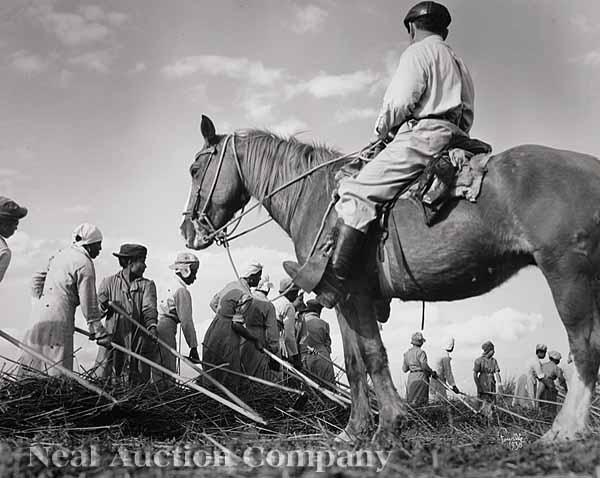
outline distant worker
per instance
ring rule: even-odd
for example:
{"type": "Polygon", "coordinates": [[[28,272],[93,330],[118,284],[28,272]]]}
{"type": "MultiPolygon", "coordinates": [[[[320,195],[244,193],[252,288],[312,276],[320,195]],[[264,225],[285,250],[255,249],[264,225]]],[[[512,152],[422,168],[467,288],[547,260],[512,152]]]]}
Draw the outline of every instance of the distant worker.
{"type": "MultiPolygon", "coordinates": [[[[96,278],[93,260],[98,257],[102,248],[102,234],[96,226],[84,222],[73,231],[73,242],[71,246],[57,252],[50,260],[46,269],[35,274],[33,280],[34,307],[32,312],[35,322],[30,330],[25,333],[24,343],[58,364],[69,370],[73,370],[75,319],[76,308],[80,305],[83,316],[87,320],[88,329],[99,345],[107,346],[110,342],[110,336],[102,324],[96,289],[96,278]]],[[[61,375],[60,371],[44,362],[24,352],[20,360],[21,367],[19,373],[25,373],[29,369],[46,372],[50,375],[61,375]]]]}
{"type": "Polygon", "coordinates": [[[437,379],[433,380],[430,385],[431,395],[440,400],[447,400],[447,391],[446,386],[450,387],[456,395],[461,392],[456,385],[452,370],[450,353],[454,350],[455,342],[455,338],[449,338],[444,350],[443,356],[437,360],[435,369],[437,374],[437,379]]]}
{"type": "Polygon", "coordinates": [[[286,344],[285,325],[286,317],[293,321],[296,316],[296,311],[293,303],[297,300],[300,290],[289,278],[285,278],[280,281],[279,292],[280,296],[272,302],[275,307],[280,336],[280,355],[284,358],[289,359],[286,344]]]}
{"type": "Polygon", "coordinates": [[[494,344],[490,341],[487,341],[482,344],[482,355],[474,361],[474,367],[473,376],[479,398],[489,402],[495,402],[496,385],[501,386],[501,380],[500,369],[494,356],[495,350],[494,344]]]}
{"type": "Polygon", "coordinates": [[[512,406],[519,406],[533,409],[538,408],[538,403],[535,399],[539,398],[538,393],[538,386],[540,382],[544,377],[542,369],[542,360],[546,357],[547,347],[545,344],[536,344],[536,356],[527,362],[527,371],[517,379],[515,390],[515,396],[512,401],[512,406]]]}
{"type": "Polygon", "coordinates": [[[14,235],[18,227],[19,221],[27,215],[28,211],[26,208],[20,206],[12,200],[6,197],[0,196],[0,282],[2,282],[11,260],[11,251],[6,242],[7,239],[14,235]]]}
{"type": "Polygon", "coordinates": [[[411,338],[412,347],[408,351],[404,353],[404,359],[402,369],[404,373],[409,372],[406,388],[407,388],[407,401],[410,406],[415,407],[425,406],[428,402],[430,377],[437,377],[436,372],[431,369],[427,361],[427,356],[425,352],[421,347],[426,341],[421,332],[415,332],[411,338]]]}
{"type": "Polygon", "coordinates": [[[295,311],[294,318],[284,317],[284,332],[285,344],[287,351],[287,356],[289,361],[297,370],[301,370],[303,366],[302,359],[303,346],[301,343],[302,338],[306,335],[306,326],[304,317],[306,310],[306,305],[303,300],[304,295],[301,290],[292,304],[295,311]]]}
{"type": "Polygon", "coordinates": [[[335,374],[331,357],[331,343],[330,328],[328,322],[322,319],[320,316],[323,306],[316,300],[310,298],[306,303],[306,307],[304,316],[305,328],[305,336],[300,340],[303,346],[303,361],[305,366],[308,371],[317,377],[331,384],[335,384],[335,374]]]}
{"type": "MultiPolygon", "coordinates": [[[[170,279],[165,295],[158,305],[158,319],[157,330],[158,338],[165,342],[173,349],[177,349],[177,326],[181,323],[181,328],[189,349],[189,359],[194,363],[199,364],[200,360],[197,348],[198,342],[193,318],[192,299],[188,286],[193,284],[196,280],[200,264],[198,257],[191,253],[183,252],[178,254],[174,263],[168,267],[174,272],[170,279]]],[[[160,344],[157,348],[157,354],[155,361],[173,372],[177,369],[177,358],[160,344]]],[[[152,370],[153,377],[157,380],[171,380],[166,375],[152,370]]]]}
{"type": "MultiPolygon", "coordinates": [[[[566,395],[567,389],[567,384],[563,370],[559,365],[562,357],[560,353],[556,351],[552,351],[548,354],[549,360],[541,365],[544,377],[541,381],[539,388],[540,388],[539,399],[551,402],[557,402],[558,394],[558,390],[556,386],[557,381],[566,395]]],[[[556,413],[558,406],[557,404],[540,402],[540,408],[556,413]]]]}
{"type": "MultiPolygon", "coordinates": [[[[150,360],[154,360],[156,353],[156,344],[145,332],[132,322],[138,323],[146,328],[152,336],[157,337],[157,296],[155,283],[143,276],[146,269],[147,248],[139,244],[122,244],[118,252],[114,252],[113,256],[117,257],[121,271],[102,280],[98,290],[98,298],[101,311],[106,318],[105,325],[114,342],[150,360]],[[108,304],[113,301],[128,313],[129,318],[122,316],[108,304]]],[[[150,382],[152,369],[147,364],[113,348],[114,349],[99,349],[96,361],[96,375],[102,378],[117,380],[124,378],[132,387],[150,382]]]]}
{"type": "Polygon", "coordinates": [[[263,275],[253,294],[253,300],[246,315],[245,326],[248,332],[256,338],[256,342],[242,338],[241,343],[241,367],[246,374],[261,378],[271,379],[278,368],[278,364],[273,363],[266,354],[261,351],[263,347],[275,354],[279,354],[279,330],[277,322],[275,306],[268,300],[268,295],[272,286],[268,275],[263,275]]]}

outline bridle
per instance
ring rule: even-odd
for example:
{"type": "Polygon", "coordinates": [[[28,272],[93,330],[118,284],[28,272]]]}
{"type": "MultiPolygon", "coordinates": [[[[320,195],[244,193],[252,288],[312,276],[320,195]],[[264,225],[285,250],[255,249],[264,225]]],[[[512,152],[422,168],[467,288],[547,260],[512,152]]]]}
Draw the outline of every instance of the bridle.
{"type": "MultiPolygon", "coordinates": [[[[213,145],[197,153],[194,162],[198,161],[200,157],[208,154],[209,157],[203,170],[200,179],[193,204],[184,211],[183,215],[189,218],[194,226],[197,234],[201,231],[202,227],[210,233],[204,236],[205,241],[213,239],[220,245],[229,239],[226,229],[227,223],[225,227],[216,228],[213,222],[210,218],[207,212],[211,202],[224,161],[226,149],[229,142],[231,140],[235,162],[240,179],[244,185],[244,181],[240,164],[235,145],[235,134],[231,134],[226,137],[222,147],[216,172],[214,177],[206,200],[200,212],[198,212],[201,200],[202,186],[211,163],[217,152],[217,146],[213,145]]],[[[235,220],[239,224],[241,216],[235,220]]],[[[237,228],[237,224],[234,229],[237,228]]]]}

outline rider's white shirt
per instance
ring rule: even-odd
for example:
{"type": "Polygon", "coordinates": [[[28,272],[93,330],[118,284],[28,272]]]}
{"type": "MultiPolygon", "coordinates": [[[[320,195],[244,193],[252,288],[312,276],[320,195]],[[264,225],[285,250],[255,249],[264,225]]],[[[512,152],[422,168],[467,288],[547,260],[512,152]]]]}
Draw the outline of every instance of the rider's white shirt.
{"type": "Polygon", "coordinates": [[[463,109],[462,119],[458,125],[461,130],[468,134],[473,121],[474,89],[471,76],[464,62],[455,54],[447,43],[438,35],[431,35],[420,41],[412,44],[402,54],[397,70],[384,96],[383,105],[377,120],[375,131],[380,138],[384,138],[392,128],[411,118],[419,119],[429,116],[439,116],[462,105],[463,109]]]}

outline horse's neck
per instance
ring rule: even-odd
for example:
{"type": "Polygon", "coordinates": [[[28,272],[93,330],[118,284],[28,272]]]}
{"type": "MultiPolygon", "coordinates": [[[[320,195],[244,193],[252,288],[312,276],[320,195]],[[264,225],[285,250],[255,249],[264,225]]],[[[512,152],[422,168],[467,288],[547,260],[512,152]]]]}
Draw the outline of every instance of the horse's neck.
{"type": "MultiPolygon", "coordinates": [[[[312,244],[322,221],[330,201],[330,183],[326,167],[322,170],[312,174],[310,178],[305,178],[283,189],[264,201],[263,205],[272,218],[291,238],[299,255],[312,244]]],[[[244,155],[241,165],[246,187],[251,196],[260,202],[267,194],[286,183],[301,176],[305,171],[300,171],[292,167],[288,174],[280,175],[276,184],[270,184],[265,188],[265,181],[272,176],[271,171],[264,171],[256,170],[258,162],[244,155]]],[[[263,169],[272,168],[281,168],[281,161],[286,158],[264,158],[261,162],[263,169]]]]}

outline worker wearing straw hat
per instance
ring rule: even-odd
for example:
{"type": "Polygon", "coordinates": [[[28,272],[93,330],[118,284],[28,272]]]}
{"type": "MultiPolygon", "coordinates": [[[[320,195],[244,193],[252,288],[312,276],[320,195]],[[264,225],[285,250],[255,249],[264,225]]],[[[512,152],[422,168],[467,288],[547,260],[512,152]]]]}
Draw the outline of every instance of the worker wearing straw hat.
{"type": "MultiPolygon", "coordinates": [[[[186,342],[190,350],[188,358],[195,363],[199,363],[198,342],[193,320],[192,299],[188,286],[195,282],[200,264],[198,257],[190,252],[183,252],[178,254],[174,263],[169,266],[173,273],[167,286],[165,294],[161,299],[158,305],[158,317],[157,331],[158,337],[173,349],[177,349],[177,343],[176,339],[177,327],[180,323],[186,342]]],[[[176,357],[165,348],[159,344],[155,361],[173,372],[176,372],[176,357]]],[[[170,377],[159,372],[153,371],[153,379],[171,381],[170,377]]]]}
{"type": "Polygon", "coordinates": [[[538,397],[538,388],[540,381],[545,377],[542,368],[542,360],[546,357],[547,347],[545,344],[536,344],[536,356],[527,362],[527,366],[526,373],[520,376],[517,380],[515,388],[515,396],[512,401],[512,406],[520,406],[526,408],[538,408],[538,403],[534,399],[538,397]]]}
{"type": "MultiPolygon", "coordinates": [[[[93,261],[100,254],[103,237],[101,231],[92,224],[85,223],[78,226],[73,233],[73,242],[71,246],[57,252],[50,260],[46,268],[34,275],[32,291],[34,298],[32,312],[35,322],[32,328],[25,334],[24,343],[69,370],[73,370],[73,341],[76,308],[80,306],[90,332],[100,345],[108,345],[110,338],[108,333],[102,324],[96,291],[96,277],[93,261]]],[[[27,368],[47,371],[47,364],[26,353],[20,359],[21,366],[20,373],[25,372],[27,368]]],[[[61,373],[55,368],[48,368],[48,375],[57,375],[61,373]]]]}
{"type": "Polygon", "coordinates": [[[25,208],[20,206],[12,200],[6,197],[0,196],[0,282],[2,282],[11,260],[11,251],[6,243],[6,239],[10,238],[16,231],[20,220],[26,216],[29,211],[25,208]]]}
{"type": "MultiPolygon", "coordinates": [[[[118,259],[121,271],[104,279],[99,286],[98,295],[101,310],[106,316],[106,328],[112,333],[114,342],[153,361],[156,351],[156,345],[142,330],[109,306],[109,302],[117,303],[128,313],[129,318],[145,327],[156,337],[157,317],[158,316],[156,287],[154,282],[143,276],[146,266],[147,248],[139,244],[122,244],[118,252],[112,253],[118,259]]],[[[121,352],[114,349],[99,349],[96,361],[96,374],[103,378],[127,378],[131,385],[139,385],[151,380],[151,371],[148,365],[121,352]]]]}
{"type": "Polygon", "coordinates": [[[274,371],[279,369],[278,364],[273,363],[260,349],[264,347],[274,354],[279,354],[279,330],[277,322],[275,306],[268,300],[268,295],[273,285],[270,280],[270,276],[264,273],[253,294],[253,300],[247,312],[245,326],[249,333],[256,337],[256,342],[242,338],[240,348],[242,369],[246,374],[267,379],[273,378],[274,371]]]}
{"type": "MultiPolygon", "coordinates": [[[[556,402],[558,397],[558,390],[556,386],[556,381],[560,385],[565,393],[567,392],[567,385],[564,373],[562,369],[559,365],[562,357],[560,353],[556,351],[550,351],[548,355],[549,359],[547,362],[543,363],[541,367],[544,376],[541,380],[539,386],[539,391],[538,395],[541,400],[552,402],[556,402]]],[[[540,402],[540,408],[556,413],[557,408],[556,404],[540,402]]]]}
{"type": "Polygon", "coordinates": [[[437,379],[432,381],[430,385],[430,390],[433,397],[442,400],[447,400],[447,391],[446,386],[451,387],[455,394],[461,393],[456,385],[452,370],[450,353],[453,352],[455,345],[455,339],[451,336],[447,341],[444,347],[444,353],[442,357],[437,360],[435,369],[437,373],[437,379]]]}
{"type": "Polygon", "coordinates": [[[427,356],[425,352],[421,347],[426,341],[422,333],[419,331],[413,334],[411,338],[412,347],[404,354],[404,359],[402,368],[403,372],[409,372],[407,383],[407,401],[410,406],[417,407],[427,405],[429,392],[429,381],[430,377],[437,377],[436,372],[431,369],[427,361],[427,356]]]}
{"type": "Polygon", "coordinates": [[[500,369],[494,356],[495,350],[494,344],[490,341],[487,341],[482,344],[482,355],[474,361],[474,370],[473,375],[479,398],[491,402],[495,402],[496,385],[501,385],[500,369]]]}

